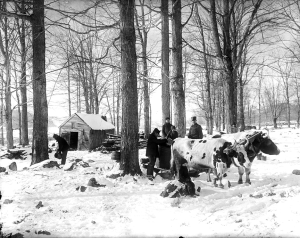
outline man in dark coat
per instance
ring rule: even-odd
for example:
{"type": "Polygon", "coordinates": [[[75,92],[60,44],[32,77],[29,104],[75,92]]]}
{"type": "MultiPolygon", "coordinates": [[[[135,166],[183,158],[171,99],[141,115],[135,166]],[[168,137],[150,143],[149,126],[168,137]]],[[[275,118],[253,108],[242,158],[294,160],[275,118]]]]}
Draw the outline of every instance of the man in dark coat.
{"type": "Polygon", "coordinates": [[[176,127],[172,125],[171,128],[171,130],[166,137],[168,139],[169,138],[173,140],[176,140],[174,139],[178,138],[178,132],[176,131],[176,127]]]}
{"type": "Polygon", "coordinates": [[[166,139],[158,139],[158,137],[160,132],[156,127],[150,135],[147,142],[146,155],[149,159],[150,161],[147,168],[147,177],[151,179],[153,179],[153,173],[154,167],[156,160],[157,157],[159,157],[158,146],[159,145],[165,144],[169,141],[166,139]]]}
{"type": "Polygon", "coordinates": [[[57,153],[61,155],[61,163],[63,166],[66,162],[66,159],[69,148],[69,145],[65,139],[61,137],[56,134],[54,134],[53,137],[58,143],[58,146],[57,153]]]}
{"type": "Polygon", "coordinates": [[[171,130],[172,123],[171,125],[170,120],[170,118],[168,117],[166,117],[165,123],[162,127],[162,134],[163,138],[166,138],[168,134],[171,130]]]}
{"type": "Polygon", "coordinates": [[[192,117],[192,125],[189,130],[188,138],[193,139],[202,139],[203,137],[202,128],[198,123],[197,125],[196,117],[192,117]]]}

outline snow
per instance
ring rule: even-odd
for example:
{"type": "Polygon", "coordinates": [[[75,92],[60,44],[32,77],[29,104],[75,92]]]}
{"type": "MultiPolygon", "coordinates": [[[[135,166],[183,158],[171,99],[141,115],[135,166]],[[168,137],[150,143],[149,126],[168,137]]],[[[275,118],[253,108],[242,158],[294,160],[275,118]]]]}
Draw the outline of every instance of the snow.
{"type": "MultiPolygon", "coordinates": [[[[230,181],[232,186],[223,189],[214,187],[211,183],[206,182],[206,174],[202,173],[200,177],[193,179],[196,187],[201,186],[200,197],[162,198],[160,194],[169,182],[158,175],[152,183],[144,176],[128,176],[111,179],[106,176],[119,172],[119,164],[112,160],[109,154],[101,154],[100,152],[72,151],[68,153],[67,162],[76,164],[74,170],[66,171],[62,168],[43,168],[42,165],[48,161],[30,167],[30,158],[23,160],[0,160],[0,166],[15,161],[18,166],[18,171],[9,171],[8,174],[1,173],[1,220],[4,234],[14,234],[19,233],[26,237],[177,237],[181,236],[186,237],[300,237],[300,177],[291,173],[296,169],[300,169],[300,129],[287,129],[270,130],[270,136],[282,152],[276,156],[267,155],[267,161],[255,159],[250,177],[252,184],[237,184],[238,176],[236,167],[231,167],[224,182],[230,181]],[[94,177],[101,187],[93,187],[87,186],[88,180],[94,177]],[[81,186],[88,187],[85,191],[75,190],[81,186]],[[42,231],[51,233],[49,235],[35,234],[42,231]],[[8,204],[3,204],[6,199],[14,200],[8,204]],[[36,208],[38,202],[42,202],[42,207],[36,208]],[[83,167],[84,162],[88,163],[91,167],[83,167]],[[23,170],[24,166],[30,169],[23,170]]],[[[140,158],[145,157],[145,148],[140,153],[140,158]]],[[[50,160],[61,162],[53,157],[51,152],[50,160]]]]}

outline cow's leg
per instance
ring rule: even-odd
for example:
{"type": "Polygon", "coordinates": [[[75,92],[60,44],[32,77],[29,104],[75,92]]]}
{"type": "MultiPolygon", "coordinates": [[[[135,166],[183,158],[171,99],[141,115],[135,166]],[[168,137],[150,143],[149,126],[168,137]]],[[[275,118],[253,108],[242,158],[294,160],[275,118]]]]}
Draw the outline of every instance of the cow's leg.
{"type": "Polygon", "coordinates": [[[176,149],[173,149],[173,146],[171,149],[171,163],[170,161],[171,165],[170,170],[173,178],[174,176],[177,179],[179,179],[179,174],[180,166],[181,166],[179,162],[183,157],[178,153],[176,149]]]}
{"type": "Polygon", "coordinates": [[[224,188],[224,186],[222,182],[223,175],[221,173],[219,176],[219,183],[218,187],[223,188],[224,188]]]}
{"type": "Polygon", "coordinates": [[[242,167],[238,167],[239,178],[238,183],[239,184],[243,184],[243,177],[242,179],[244,172],[244,168],[242,167]]]}
{"type": "Polygon", "coordinates": [[[212,182],[210,174],[211,174],[212,170],[213,169],[209,168],[207,174],[207,182],[212,182]]]}
{"type": "Polygon", "coordinates": [[[212,168],[214,169],[210,169],[213,173],[214,175],[213,184],[216,188],[218,186],[217,183],[218,178],[217,173],[217,172],[216,168],[212,168]]]}
{"type": "Polygon", "coordinates": [[[251,184],[250,177],[249,176],[251,172],[251,167],[247,168],[245,168],[246,178],[246,183],[251,184]]]}

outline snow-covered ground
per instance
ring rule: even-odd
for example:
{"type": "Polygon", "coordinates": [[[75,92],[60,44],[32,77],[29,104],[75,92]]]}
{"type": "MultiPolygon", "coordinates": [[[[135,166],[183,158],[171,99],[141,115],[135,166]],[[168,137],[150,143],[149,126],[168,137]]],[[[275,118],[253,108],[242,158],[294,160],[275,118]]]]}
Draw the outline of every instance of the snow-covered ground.
{"type": "MultiPolygon", "coordinates": [[[[255,159],[252,172],[250,176],[252,184],[237,185],[238,176],[236,168],[232,167],[226,178],[231,182],[232,187],[223,189],[217,188],[206,182],[206,176],[203,172],[200,177],[194,179],[194,183],[201,188],[200,197],[162,198],[160,194],[169,182],[157,176],[153,184],[143,176],[139,177],[126,176],[122,178],[110,179],[105,176],[118,170],[118,164],[111,159],[110,155],[98,152],[70,151],[67,159],[70,164],[76,159],[81,159],[88,163],[91,167],[84,167],[77,163],[78,166],[71,171],[55,168],[42,168],[43,163],[30,167],[30,157],[26,160],[16,160],[18,167],[18,171],[9,171],[7,175],[1,172],[1,220],[4,234],[14,234],[19,233],[26,237],[182,237],[300,237],[300,175],[291,174],[294,169],[300,169],[300,129],[279,129],[270,131],[270,135],[280,148],[281,152],[279,156],[268,156],[266,161],[255,159]],[[95,188],[86,186],[90,178],[94,178],[103,186],[95,188]],[[75,190],[81,186],[88,187],[85,191],[75,190]],[[43,207],[37,208],[38,202],[42,202],[43,207]],[[3,203],[11,199],[7,205],[3,203]]],[[[7,165],[11,160],[0,160],[0,166],[7,165]]],[[[140,151],[140,158],[145,157],[145,149],[140,151]]],[[[56,161],[51,153],[50,159],[56,161]]]]}

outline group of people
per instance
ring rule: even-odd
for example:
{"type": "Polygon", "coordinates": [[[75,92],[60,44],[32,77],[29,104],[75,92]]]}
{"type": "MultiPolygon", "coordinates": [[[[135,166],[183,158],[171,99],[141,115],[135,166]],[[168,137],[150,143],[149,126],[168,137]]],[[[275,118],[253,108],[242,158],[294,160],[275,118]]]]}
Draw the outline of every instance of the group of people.
{"type": "MultiPolygon", "coordinates": [[[[170,147],[171,143],[179,136],[175,126],[170,123],[170,117],[165,117],[165,123],[162,127],[162,138],[158,138],[160,133],[159,129],[155,128],[151,134],[150,134],[147,142],[146,155],[149,159],[149,163],[147,169],[147,176],[149,179],[153,179],[153,173],[156,160],[159,156],[159,152],[158,147],[160,145],[167,145],[170,147]]],[[[61,163],[63,166],[66,162],[66,159],[69,148],[68,142],[62,137],[54,133],[53,138],[58,142],[58,147],[54,157],[61,159],[61,163]]],[[[192,124],[189,130],[188,138],[193,139],[202,139],[203,137],[202,127],[198,124],[195,116],[191,118],[192,120],[192,124]]],[[[186,177],[186,168],[184,173],[183,177],[186,177]]],[[[185,162],[184,165],[185,167],[185,162]]]]}
{"type": "MultiPolygon", "coordinates": [[[[150,135],[148,139],[146,151],[146,155],[149,159],[149,163],[147,169],[147,176],[149,179],[153,179],[153,173],[154,167],[156,160],[156,158],[159,158],[159,154],[158,147],[160,145],[166,145],[168,142],[170,145],[170,138],[172,142],[174,140],[178,137],[178,132],[176,131],[176,127],[170,123],[170,118],[166,116],[165,123],[162,127],[162,138],[159,139],[160,130],[156,127],[150,135]]],[[[202,139],[203,137],[202,127],[198,124],[195,116],[191,118],[192,120],[192,124],[189,130],[188,137],[188,138],[193,139],[202,139]]]]}

